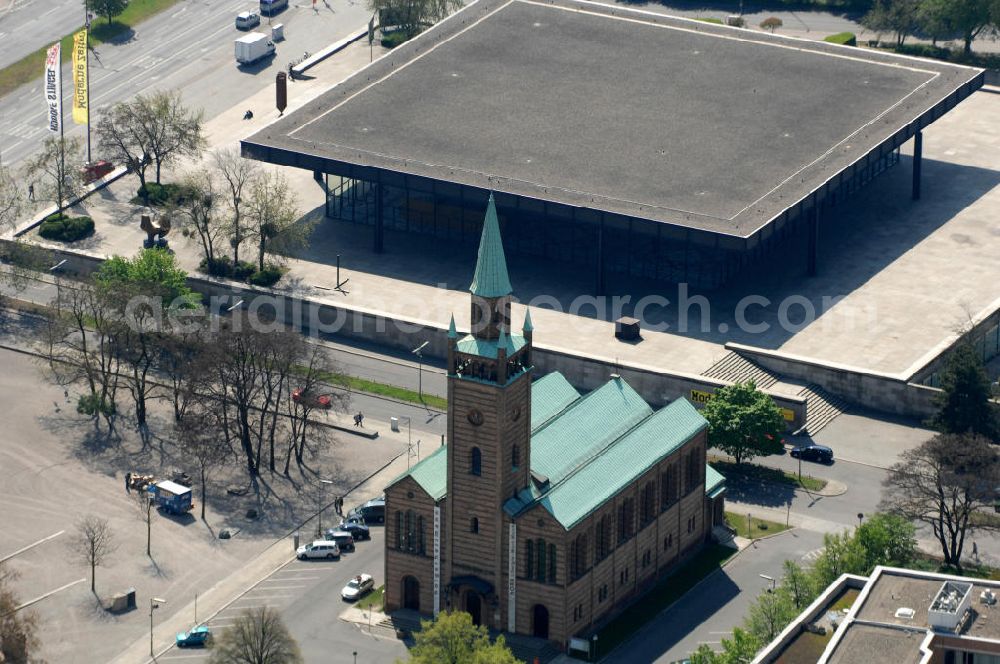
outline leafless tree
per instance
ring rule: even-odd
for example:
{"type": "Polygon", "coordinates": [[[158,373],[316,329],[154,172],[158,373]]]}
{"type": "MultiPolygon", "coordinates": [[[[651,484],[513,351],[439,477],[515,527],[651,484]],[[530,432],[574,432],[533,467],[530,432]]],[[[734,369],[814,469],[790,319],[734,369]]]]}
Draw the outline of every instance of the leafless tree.
{"type": "Polygon", "coordinates": [[[140,97],[133,101],[120,102],[111,107],[101,118],[96,125],[95,131],[98,141],[98,149],[105,158],[123,165],[136,175],[139,181],[141,191],[145,191],[147,167],[152,163],[150,141],[143,127],[143,119],[137,107],[140,97]]]}
{"type": "Polygon", "coordinates": [[[283,173],[264,169],[250,183],[249,198],[246,202],[246,216],[249,222],[250,236],[257,244],[257,261],[259,270],[265,270],[265,255],[287,255],[298,249],[305,247],[314,224],[306,222],[296,223],[299,216],[296,199],[283,173]]]}
{"type": "Polygon", "coordinates": [[[1000,486],[1000,458],[996,449],[986,438],[973,434],[941,434],[902,454],[901,460],[890,468],[885,484],[886,489],[881,509],[929,526],[940,545],[946,563],[962,570],[961,558],[965,540],[977,530],[998,530],[995,519],[989,518],[1000,486]]]}
{"type": "Polygon", "coordinates": [[[25,208],[25,200],[18,183],[13,176],[9,169],[0,162],[0,234],[13,231],[17,222],[25,208]]]}
{"type": "Polygon", "coordinates": [[[22,602],[12,586],[18,574],[0,562],[0,662],[11,664],[45,664],[36,655],[40,645],[37,635],[37,616],[28,610],[19,608],[22,602]]]}
{"type": "Polygon", "coordinates": [[[147,556],[151,558],[151,527],[154,511],[155,501],[152,494],[145,489],[134,491],[130,494],[136,511],[137,517],[145,524],[147,532],[146,552],[147,556]]]}
{"type": "Polygon", "coordinates": [[[200,155],[206,143],[203,133],[203,111],[191,111],[183,105],[179,90],[155,92],[148,96],[138,95],[134,103],[139,105],[143,129],[147,136],[150,156],[155,164],[156,172],[156,183],[161,183],[161,168],[183,157],[196,157],[200,155]]]}
{"type": "Polygon", "coordinates": [[[39,177],[38,197],[53,202],[59,210],[63,209],[64,203],[73,198],[82,190],[83,182],[79,172],[83,160],[81,139],[74,137],[70,138],[54,137],[44,140],[42,151],[27,163],[25,170],[29,177],[39,177]]]}
{"type": "Polygon", "coordinates": [[[205,410],[201,410],[181,421],[178,427],[178,433],[180,437],[180,447],[183,452],[197,463],[201,488],[201,519],[205,520],[207,497],[207,479],[211,470],[220,466],[230,457],[231,451],[225,440],[217,434],[213,419],[213,414],[205,410]]]}
{"type": "Polygon", "coordinates": [[[223,204],[222,195],[213,172],[207,169],[200,169],[184,177],[181,184],[190,196],[180,210],[186,222],[184,229],[186,233],[197,236],[201,244],[204,258],[210,271],[217,258],[216,254],[217,246],[223,239],[227,231],[227,227],[221,216],[223,204]]]}
{"type": "Polygon", "coordinates": [[[74,557],[90,567],[91,579],[91,591],[96,594],[96,568],[102,566],[117,549],[117,544],[114,539],[113,533],[107,520],[91,515],[84,518],[77,523],[75,536],[70,543],[72,553],[74,557]]]}
{"type": "Polygon", "coordinates": [[[253,180],[258,174],[259,168],[256,162],[243,158],[236,149],[224,149],[214,152],[213,157],[216,169],[222,180],[223,187],[226,191],[230,215],[226,225],[233,250],[233,262],[235,267],[239,262],[239,252],[241,244],[248,239],[250,232],[243,214],[244,206],[253,180]]]}
{"type": "Polygon", "coordinates": [[[302,465],[307,448],[307,441],[311,439],[316,443],[322,442],[330,435],[330,431],[324,427],[319,427],[313,419],[316,414],[327,410],[338,413],[346,412],[349,401],[349,393],[342,388],[341,374],[337,366],[321,346],[310,344],[306,351],[306,362],[295,374],[294,390],[298,391],[300,398],[285,400],[290,432],[284,463],[283,474],[288,476],[290,463],[293,453],[298,465],[302,465]]]}
{"type": "Polygon", "coordinates": [[[284,624],[277,610],[270,607],[259,607],[242,612],[233,625],[224,630],[216,642],[210,660],[210,664],[300,664],[304,661],[297,644],[284,624]]]}

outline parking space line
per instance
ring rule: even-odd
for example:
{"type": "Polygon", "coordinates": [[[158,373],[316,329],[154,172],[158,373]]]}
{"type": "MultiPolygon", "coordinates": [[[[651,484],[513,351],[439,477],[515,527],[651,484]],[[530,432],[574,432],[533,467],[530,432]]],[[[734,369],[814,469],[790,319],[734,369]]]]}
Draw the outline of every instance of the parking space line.
{"type": "Polygon", "coordinates": [[[0,559],[0,563],[4,562],[30,549],[55,538],[61,535],[66,531],[61,530],[45,538],[41,539],[18,550],[0,559]]]}

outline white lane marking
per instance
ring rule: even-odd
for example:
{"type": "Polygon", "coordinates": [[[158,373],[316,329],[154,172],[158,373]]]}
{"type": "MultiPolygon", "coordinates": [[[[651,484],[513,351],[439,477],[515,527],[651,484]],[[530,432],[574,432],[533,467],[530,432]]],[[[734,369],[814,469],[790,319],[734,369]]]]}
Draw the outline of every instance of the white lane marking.
{"type": "Polygon", "coordinates": [[[14,612],[19,611],[59,592],[75,585],[86,582],[87,578],[82,578],[75,581],[70,582],[24,603],[19,606],[15,607],[14,612]]]}
{"type": "Polygon", "coordinates": [[[0,558],[0,563],[4,562],[14,557],[39,545],[55,538],[61,535],[66,531],[61,530],[49,536],[39,540],[7,555],[6,557],[0,558]]]}

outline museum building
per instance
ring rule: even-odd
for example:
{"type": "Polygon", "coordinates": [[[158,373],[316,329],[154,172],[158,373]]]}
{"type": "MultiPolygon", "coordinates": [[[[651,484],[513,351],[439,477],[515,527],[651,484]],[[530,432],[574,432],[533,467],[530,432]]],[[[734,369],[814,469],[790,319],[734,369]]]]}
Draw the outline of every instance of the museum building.
{"type": "Polygon", "coordinates": [[[471,291],[472,333],[459,336],[453,318],[449,329],[447,442],[386,487],[385,610],[404,608],[435,616],[441,611],[462,610],[470,613],[475,623],[494,629],[548,639],[567,649],[572,639],[587,639],[593,630],[710,542],[713,527],[723,525],[724,477],[706,464],[707,422],[687,400],[679,399],[656,412],[620,377],[612,374],[605,384],[583,396],[557,371],[535,380],[532,362],[532,322],[527,312],[519,335],[511,332],[510,309],[512,293],[492,195],[488,204],[471,291]]]}

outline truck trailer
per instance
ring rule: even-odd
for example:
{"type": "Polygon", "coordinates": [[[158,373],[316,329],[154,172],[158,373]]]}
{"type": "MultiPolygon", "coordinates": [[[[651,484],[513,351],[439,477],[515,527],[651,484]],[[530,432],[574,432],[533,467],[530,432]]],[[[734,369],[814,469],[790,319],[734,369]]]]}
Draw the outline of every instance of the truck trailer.
{"type": "Polygon", "coordinates": [[[235,54],[236,62],[240,65],[248,65],[258,61],[275,53],[275,45],[268,36],[262,33],[253,32],[235,40],[235,54]]]}
{"type": "Polygon", "coordinates": [[[148,486],[147,490],[153,497],[158,508],[168,513],[179,515],[191,510],[193,506],[191,489],[184,486],[168,480],[164,480],[148,486]]]}

